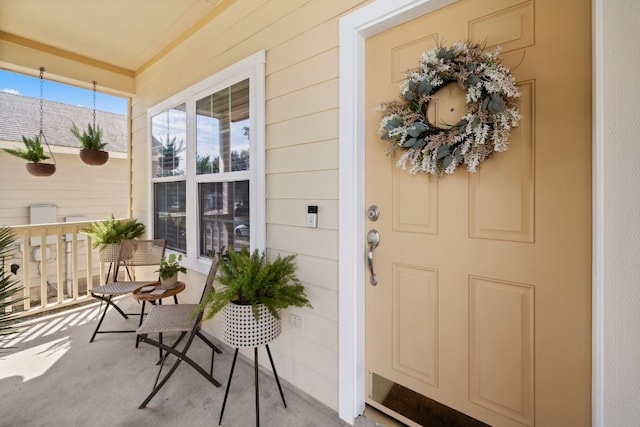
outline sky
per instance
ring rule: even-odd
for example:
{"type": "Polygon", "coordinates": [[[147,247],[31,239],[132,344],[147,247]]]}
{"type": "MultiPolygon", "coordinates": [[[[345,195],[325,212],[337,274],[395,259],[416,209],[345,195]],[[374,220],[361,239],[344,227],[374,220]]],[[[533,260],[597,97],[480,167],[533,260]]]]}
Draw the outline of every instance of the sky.
{"type": "MultiPolygon", "coordinates": [[[[59,102],[92,109],[93,107],[93,91],[59,83],[54,82],[47,80],[46,69],[44,74],[43,97],[46,100],[59,102]]],[[[10,72],[5,70],[0,70],[0,92],[4,92],[27,96],[36,98],[40,98],[40,78],[28,76],[22,74],[10,72]]],[[[127,99],[105,94],[100,92],[100,82],[97,83],[96,106],[97,110],[110,112],[125,115],[127,114],[127,99]]]]}

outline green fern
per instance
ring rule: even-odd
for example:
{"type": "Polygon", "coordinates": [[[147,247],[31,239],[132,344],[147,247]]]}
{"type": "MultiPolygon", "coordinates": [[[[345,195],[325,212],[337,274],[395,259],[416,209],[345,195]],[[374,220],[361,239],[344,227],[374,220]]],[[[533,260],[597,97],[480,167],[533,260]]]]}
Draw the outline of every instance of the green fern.
{"type": "Polygon", "coordinates": [[[239,253],[230,248],[228,255],[228,259],[220,265],[220,273],[217,279],[220,289],[214,289],[205,296],[201,304],[201,309],[205,309],[205,319],[209,319],[227,304],[233,302],[244,305],[251,305],[254,318],[259,321],[259,309],[258,304],[263,303],[274,317],[280,319],[279,310],[291,306],[304,307],[312,307],[308,299],[303,286],[296,275],[295,254],[284,257],[279,256],[271,263],[267,261],[265,253],[261,253],[256,249],[252,254],[244,247],[239,253]]]}
{"type": "Polygon", "coordinates": [[[38,163],[44,160],[49,159],[49,156],[44,153],[44,149],[41,143],[38,134],[32,138],[27,138],[23,135],[22,138],[25,148],[3,149],[5,152],[33,163],[38,163]]]}
{"type": "Polygon", "coordinates": [[[87,129],[81,133],[79,129],[73,121],[71,130],[72,134],[79,140],[81,149],[96,150],[101,150],[108,144],[102,142],[102,130],[99,125],[96,125],[95,128],[90,124],[88,124],[87,129]]]}
{"type": "Polygon", "coordinates": [[[103,247],[109,244],[118,244],[125,240],[133,239],[144,234],[145,230],[144,224],[140,223],[135,219],[131,220],[121,221],[115,219],[113,213],[104,221],[93,222],[88,228],[81,230],[82,233],[91,237],[93,249],[99,246],[103,247]]]}

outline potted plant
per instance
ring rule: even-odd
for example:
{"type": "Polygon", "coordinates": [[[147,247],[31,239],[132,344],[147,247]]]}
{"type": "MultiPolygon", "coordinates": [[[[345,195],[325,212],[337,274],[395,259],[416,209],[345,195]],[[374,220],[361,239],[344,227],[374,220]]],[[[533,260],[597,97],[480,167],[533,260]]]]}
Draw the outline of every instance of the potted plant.
{"type": "MultiPolygon", "coordinates": [[[[13,255],[13,251],[15,244],[15,234],[11,228],[7,226],[0,226],[0,259],[4,262],[0,262],[0,349],[4,349],[1,337],[18,332],[18,329],[13,328],[11,324],[16,314],[10,310],[11,306],[25,299],[24,297],[10,298],[18,295],[23,288],[19,281],[14,279],[5,268],[5,259],[10,259],[13,255]]],[[[13,265],[11,270],[13,273],[13,265]]]]}
{"type": "Polygon", "coordinates": [[[29,173],[35,176],[49,176],[56,172],[56,165],[51,163],[45,163],[42,161],[49,159],[50,157],[44,153],[44,149],[41,143],[39,135],[36,135],[32,138],[27,138],[23,135],[22,138],[25,148],[4,149],[5,152],[28,161],[26,168],[29,173]]]}
{"type": "Polygon", "coordinates": [[[159,270],[156,270],[160,276],[161,289],[172,289],[177,286],[178,278],[178,272],[186,273],[186,268],[180,265],[180,261],[182,261],[182,255],[177,255],[172,253],[167,257],[162,258],[159,270]]]}
{"type": "Polygon", "coordinates": [[[221,263],[219,273],[216,279],[217,288],[206,294],[200,306],[205,312],[204,318],[208,319],[223,309],[223,326],[225,342],[234,347],[254,347],[267,343],[279,335],[281,328],[280,310],[291,306],[304,307],[312,307],[302,285],[296,275],[295,254],[284,257],[279,256],[272,262],[267,261],[265,252],[261,253],[256,249],[252,254],[245,247],[238,252],[230,249],[226,260],[221,263]]]}
{"type": "Polygon", "coordinates": [[[145,233],[145,226],[135,219],[129,220],[115,220],[113,213],[104,221],[93,222],[88,228],[81,230],[82,233],[92,238],[92,247],[96,248],[100,247],[100,260],[103,262],[118,262],[120,245],[123,240],[136,238],[145,233]]]}
{"type": "Polygon", "coordinates": [[[71,130],[72,133],[80,143],[80,159],[85,163],[91,165],[101,165],[107,162],[109,156],[108,152],[103,150],[107,143],[102,142],[102,130],[99,125],[94,126],[88,124],[87,129],[81,132],[73,121],[71,130]]]}

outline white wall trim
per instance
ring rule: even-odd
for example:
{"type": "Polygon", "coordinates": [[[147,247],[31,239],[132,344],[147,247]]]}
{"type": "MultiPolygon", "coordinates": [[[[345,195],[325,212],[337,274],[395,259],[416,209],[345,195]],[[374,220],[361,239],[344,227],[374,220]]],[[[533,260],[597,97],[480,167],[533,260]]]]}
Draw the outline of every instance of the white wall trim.
{"type": "Polygon", "coordinates": [[[456,0],[377,0],[340,19],[340,79],[339,180],[340,184],[339,197],[339,393],[339,417],[350,424],[363,412],[365,405],[365,345],[364,251],[365,209],[364,202],[364,42],[366,38],[447,5],[456,0]]]}
{"type": "MultiPolygon", "coordinates": [[[[147,161],[151,162],[152,154],[151,143],[151,117],[185,102],[187,110],[187,141],[194,141],[195,128],[193,107],[197,99],[236,83],[246,78],[250,78],[250,126],[253,141],[250,152],[251,170],[247,172],[230,173],[229,177],[246,179],[250,176],[250,191],[251,197],[250,212],[251,222],[250,245],[252,249],[266,250],[266,169],[265,96],[266,52],[261,50],[196,83],[147,109],[147,137],[146,142],[147,161]]],[[[206,275],[210,263],[208,259],[204,259],[198,255],[197,193],[196,185],[199,180],[194,171],[195,151],[192,147],[187,153],[187,170],[184,177],[172,178],[156,178],[148,167],[148,231],[152,234],[154,220],[153,191],[153,182],[171,181],[184,179],[187,183],[187,217],[186,231],[188,236],[186,257],[182,264],[188,268],[206,275]]]]}
{"type": "MultiPolygon", "coordinates": [[[[352,425],[365,408],[365,379],[364,336],[365,312],[364,289],[364,232],[365,228],[364,197],[364,40],[368,37],[454,2],[456,0],[377,0],[340,19],[340,84],[339,177],[340,181],[339,204],[340,237],[339,246],[339,417],[352,425]]],[[[602,299],[604,290],[603,253],[604,224],[603,199],[604,195],[603,158],[604,141],[603,126],[604,117],[602,88],[603,84],[603,0],[593,0],[593,136],[593,313],[592,420],[594,426],[604,426],[604,339],[603,335],[604,307],[602,299]]]]}

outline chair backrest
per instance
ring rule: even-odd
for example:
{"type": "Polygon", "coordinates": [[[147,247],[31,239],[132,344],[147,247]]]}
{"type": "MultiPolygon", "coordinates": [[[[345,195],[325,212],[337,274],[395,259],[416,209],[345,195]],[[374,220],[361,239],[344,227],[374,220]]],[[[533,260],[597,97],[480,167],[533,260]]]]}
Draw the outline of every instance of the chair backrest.
{"type": "Polygon", "coordinates": [[[159,265],[165,252],[166,243],[166,239],[157,239],[153,240],[123,240],[121,244],[118,265],[137,266],[144,266],[159,265]]]}
{"type": "Polygon", "coordinates": [[[200,302],[202,302],[206,294],[210,292],[213,288],[213,283],[222,259],[221,255],[215,255],[215,253],[207,276],[205,281],[205,285],[203,291],[201,295],[200,302]]]}
{"type": "Polygon", "coordinates": [[[208,293],[214,289],[213,284],[219,267],[222,260],[222,255],[219,253],[217,256],[214,252],[211,265],[207,276],[205,280],[205,284],[199,303],[194,311],[192,315],[196,319],[192,330],[197,330],[200,328],[204,314],[205,308],[202,304],[204,298],[208,293]]]}
{"type": "Polygon", "coordinates": [[[126,267],[129,280],[133,280],[128,267],[143,266],[159,266],[164,255],[166,246],[166,239],[156,239],[154,240],[123,240],[121,244],[117,262],[115,269],[115,276],[117,279],[120,267],[126,267]]]}

